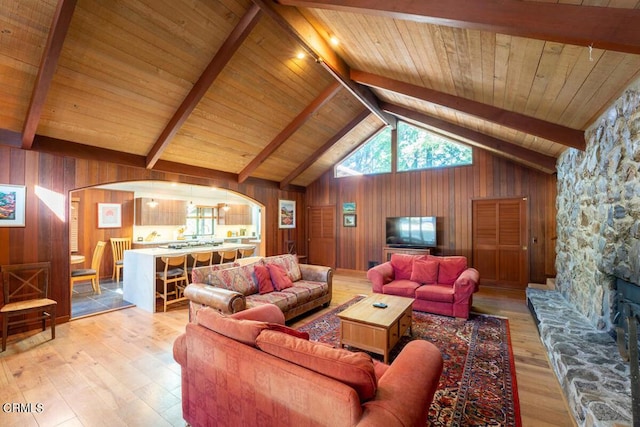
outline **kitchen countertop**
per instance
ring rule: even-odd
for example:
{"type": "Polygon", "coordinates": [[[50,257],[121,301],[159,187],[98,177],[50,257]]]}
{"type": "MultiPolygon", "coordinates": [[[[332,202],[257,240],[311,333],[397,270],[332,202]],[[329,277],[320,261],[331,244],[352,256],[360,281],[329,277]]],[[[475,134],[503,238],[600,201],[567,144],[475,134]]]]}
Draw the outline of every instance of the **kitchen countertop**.
{"type": "MultiPolygon", "coordinates": [[[[188,243],[199,242],[199,239],[169,240],[159,239],[151,241],[133,241],[132,243],[139,245],[161,245],[179,243],[188,243]]],[[[201,239],[209,242],[221,242],[224,240],[221,238],[215,238],[211,239],[201,239]]]]}
{"type": "MultiPolygon", "coordinates": [[[[212,251],[218,251],[253,247],[254,245],[234,243],[225,243],[220,245],[207,245],[187,246],[183,248],[178,248],[174,249],[166,247],[159,247],[140,249],[132,249],[125,252],[129,252],[142,255],[163,256],[175,256],[197,252],[212,251]]],[[[178,243],[187,243],[184,241],[178,241],[178,243]]]]}

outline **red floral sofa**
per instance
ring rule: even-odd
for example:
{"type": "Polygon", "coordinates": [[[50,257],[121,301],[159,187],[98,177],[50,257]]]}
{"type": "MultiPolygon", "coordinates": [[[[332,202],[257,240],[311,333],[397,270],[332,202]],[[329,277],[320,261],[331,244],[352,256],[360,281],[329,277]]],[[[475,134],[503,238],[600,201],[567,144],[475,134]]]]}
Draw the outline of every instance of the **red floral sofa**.
{"type": "Polygon", "coordinates": [[[173,344],[174,359],[181,365],[183,418],[191,427],[210,426],[342,426],[393,427],[426,425],[429,407],[438,385],[443,366],[442,357],[437,347],[427,341],[415,340],[405,346],[391,365],[375,361],[366,353],[348,351],[308,340],[308,336],[284,326],[284,315],[275,305],[265,304],[227,316],[209,307],[198,310],[194,321],[187,324],[185,333],[179,336],[173,344]]]}
{"type": "Polygon", "coordinates": [[[241,259],[239,263],[232,263],[194,268],[192,272],[192,282],[185,290],[185,296],[191,300],[191,319],[195,315],[194,311],[203,306],[212,306],[224,313],[229,314],[263,304],[274,304],[280,308],[288,320],[320,306],[328,306],[332,297],[332,284],[333,270],[329,267],[298,263],[297,256],[288,254],[265,257],[255,257],[251,259],[241,259]]]}
{"type": "Polygon", "coordinates": [[[415,298],[413,309],[443,315],[461,318],[468,318],[472,303],[473,293],[478,292],[479,274],[475,268],[468,268],[466,256],[445,256],[392,254],[391,260],[370,269],[367,273],[367,278],[371,281],[373,292],[415,298]]]}

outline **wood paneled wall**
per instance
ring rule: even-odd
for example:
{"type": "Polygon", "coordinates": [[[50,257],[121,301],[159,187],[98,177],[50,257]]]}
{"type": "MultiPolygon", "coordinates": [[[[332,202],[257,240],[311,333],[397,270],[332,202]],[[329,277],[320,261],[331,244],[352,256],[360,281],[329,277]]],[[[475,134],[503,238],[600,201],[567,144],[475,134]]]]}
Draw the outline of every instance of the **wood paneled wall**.
{"type": "MultiPolygon", "coordinates": [[[[151,171],[141,167],[125,166],[98,160],[83,160],[40,152],[26,151],[13,147],[0,145],[0,183],[26,186],[26,226],[22,228],[0,228],[0,264],[14,264],[50,260],[52,264],[52,282],[51,297],[58,302],[58,322],[68,321],[70,314],[69,276],[69,232],[68,209],[70,192],[102,184],[125,181],[150,179],[226,188],[246,195],[265,205],[266,226],[262,231],[266,255],[285,253],[285,240],[294,240],[298,242],[299,253],[303,253],[307,217],[301,213],[305,203],[305,194],[299,191],[281,191],[275,183],[257,180],[248,180],[242,184],[220,178],[201,178],[174,173],[151,171]],[[297,228],[292,230],[278,228],[278,199],[295,200],[298,207],[297,228]],[[48,199],[35,195],[38,188],[46,189],[52,197],[48,199]]],[[[105,254],[104,263],[110,259],[105,254]]],[[[91,252],[86,252],[88,259],[91,252]]]]}
{"type": "Polygon", "coordinates": [[[517,164],[479,149],[474,149],[474,162],[472,166],[343,178],[337,179],[333,177],[333,171],[329,171],[307,188],[307,202],[309,206],[335,205],[338,220],[337,241],[337,268],[367,270],[370,261],[381,262],[385,236],[385,218],[393,216],[438,216],[438,246],[436,252],[441,255],[466,255],[472,264],[472,240],[471,201],[475,199],[513,197],[528,197],[530,229],[529,230],[530,282],[544,282],[547,277],[554,276],[553,261],[555,257],[555,195],[556,177],[517,164]],[[342,227],[342,206],[344,202],[356,202],[357,228],[342,227]]]}
{"type": "Polygon", "coordinates": [[[110,238],[123,237],[133,238],[134,210],[134,192],[129,192],[98,189],[88,189],[72,192],[72,197],[79,199],[78,228],[78,252],[86,257],[84,265],[74,265],[73,268],[90,268],[94,250],[99,240],[107,243],[102,259],[100,270],[100,278],[111,277],[113,272],[113,256],[110,242],[110,238]],[[122,226],[118,228],[98,228],[97,203],[117,203],[122,205],[122,226]]]}

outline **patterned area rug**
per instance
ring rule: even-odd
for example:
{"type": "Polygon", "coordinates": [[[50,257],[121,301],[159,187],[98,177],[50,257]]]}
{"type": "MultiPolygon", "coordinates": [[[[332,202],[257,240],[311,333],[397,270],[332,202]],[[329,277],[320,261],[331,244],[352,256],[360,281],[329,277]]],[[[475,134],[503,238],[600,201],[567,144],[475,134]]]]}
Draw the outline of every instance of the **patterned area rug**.
{"type": "MultiPolygon", "coordinates": [[[[444,367],[439,386],[429,411],[430,426],[521,426],[514,364],[509,333],[508,320],[494,317],[472,314],[468,321],[414,311],[412,336],[405,335],[391,353],[391,361],[408,342],[415,339],[422,339],[430,341],[440,349],[444,360],[444,367]]],[[[328,343],[337,347],[339,340],[339,321],[336,314],[363,298],[357,297],[352,300],[323,315],[298,329],[309,333],[312,340],[328,343]]],[[[380,360],[382,356],[372,355],[380,360]]]]}

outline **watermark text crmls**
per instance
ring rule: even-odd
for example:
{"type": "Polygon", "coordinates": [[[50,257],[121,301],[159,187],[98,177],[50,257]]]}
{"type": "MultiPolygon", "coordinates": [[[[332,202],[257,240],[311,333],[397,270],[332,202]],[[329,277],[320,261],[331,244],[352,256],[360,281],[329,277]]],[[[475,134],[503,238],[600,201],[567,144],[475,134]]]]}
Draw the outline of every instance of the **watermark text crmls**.
{"type": "Polygon", "coordinates": [[[44,403],[11,403],[7,402],[2,404],[2,413],[40,413],[44,411],[44,403]]]}

